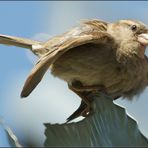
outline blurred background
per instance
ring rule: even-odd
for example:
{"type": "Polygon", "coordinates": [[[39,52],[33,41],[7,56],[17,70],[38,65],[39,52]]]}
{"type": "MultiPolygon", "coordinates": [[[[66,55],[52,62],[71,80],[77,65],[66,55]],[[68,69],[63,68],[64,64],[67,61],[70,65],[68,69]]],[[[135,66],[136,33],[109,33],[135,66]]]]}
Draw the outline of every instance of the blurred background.
{"type": "MultiPolygon", "coordinates": [[[[26,146],[32,145],[35,146],[42,146],[45,139],[43,123],[63,123],[70,114],[79,107],[80,99],[75,94],[68,89],[66,83],[54,77],[48,71],[42,81],[29,97],[22,99],[20,97],[20,93],[26,79],[37,59],[31,52],[26,50],[26,49],[0,45],[0,97],[0,116],[11,128],[18,138],[21,143],[26,146]]],[[[120,1],[103,1],[56,1],[32,2],[28,1],[24,2],[12,1],[14,2],[6,1],[0,1],[0,33],[4,34],[35,39],[41,41],[45,41],[51,37],[62,33],[74,26],[78,24],[80,20],[92,18],[99,19],[109,22],[116,21],[120,19],[132,19],[139,20],[147,24],[148,24],[148,2],[120,1]]],[[[126,108],[127,112],[137,121],[140,129],[143,134],[148,138],[148,120],[147,116],[148,110],[148,90],[146,90],[142,95],[138,97],[132,102],[120,99],[114,102],[126,108]]],[[[2,128],[0,126],[0,146],[7,146],[8,144],[2,128]]]]}

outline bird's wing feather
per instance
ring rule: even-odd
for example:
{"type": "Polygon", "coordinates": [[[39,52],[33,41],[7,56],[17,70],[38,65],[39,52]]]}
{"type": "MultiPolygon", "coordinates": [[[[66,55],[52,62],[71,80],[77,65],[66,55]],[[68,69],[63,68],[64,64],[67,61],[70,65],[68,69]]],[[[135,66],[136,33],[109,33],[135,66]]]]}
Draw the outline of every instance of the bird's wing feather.
{"type": "MultiPolygon", "coordinates": [[[[92,43],[97,44],[106,42],[112,40],[112,37],[108,34],[105,32],[96,30],[91,28],[91,30],[88,28],[76,28],[68,32],[62,36],[59,40],[59,43],[54,45],[47,54],[40,59],[32,70],[31,73],[27,79],[23,88],[21,95],[21,97],[27,97],[33,90],[38,84],[41,80],[43,76],[51,64],[55,62],[59,57],[69,50],[75,47],[89,43],[92,43]]],[[[48,46],[48,41],[46,44],[47,48],[48,46]]]]}
{"type": "MultiPolygon", "coordinates": [[[[148,70],[148,58],[145,54],[145,56],[147,63],[147,72],[148,70]]],[[[147,74],[147,87],[148,85],[148,72],[147,74]]]]}

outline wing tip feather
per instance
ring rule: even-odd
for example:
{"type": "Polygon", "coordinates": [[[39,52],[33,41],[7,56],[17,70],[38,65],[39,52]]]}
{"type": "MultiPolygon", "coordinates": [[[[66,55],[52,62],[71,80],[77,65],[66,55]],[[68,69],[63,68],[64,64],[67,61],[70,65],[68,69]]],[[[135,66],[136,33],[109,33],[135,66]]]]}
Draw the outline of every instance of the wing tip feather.
{"type": "Polygon", "coordinates": [[[28,97],[30,93],[31,92],[28,92],[25,86],[24,87],[20,95],[20,96],[22,99],[28,97]]]}
{"type": "Polygon", "coordinates": [[[22,91],[20,95],[20,96],[22,99],[27,97],[29,95],[27,94],[26,94],[22,91]]]}

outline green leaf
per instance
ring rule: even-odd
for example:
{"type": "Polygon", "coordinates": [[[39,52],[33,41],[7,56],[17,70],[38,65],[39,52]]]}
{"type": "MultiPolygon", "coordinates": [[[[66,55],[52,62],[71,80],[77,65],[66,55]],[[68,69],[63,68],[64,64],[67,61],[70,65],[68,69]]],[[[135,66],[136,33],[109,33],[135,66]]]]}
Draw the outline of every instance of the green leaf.
{"type": "Polygon", "coordinates": [[[70,147],[75,146],[82,147],[89,146],[87,147],[102,146],[110,147],[121,146],[141,146],[148,146],[148,139],[139,131],[138,126],[136,121],[126,114],[125,110],[124,108],[113,103],[112,99],[109,97],[102,94],[99,94],[94,97],[95,99],[93,106],[94,110],[95,113],[81,121],[77,122],[60,124],[54,124],[46,123],[45,126],[46,127],[45,132],[46,139],[44,145],[45,146],[49,146],[70,147]]]}

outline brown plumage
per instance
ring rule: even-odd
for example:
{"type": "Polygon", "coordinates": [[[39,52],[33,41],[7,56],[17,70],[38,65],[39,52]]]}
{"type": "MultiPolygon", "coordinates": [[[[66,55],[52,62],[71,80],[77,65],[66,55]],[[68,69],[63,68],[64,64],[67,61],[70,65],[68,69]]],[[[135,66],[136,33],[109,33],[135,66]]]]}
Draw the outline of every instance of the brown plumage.
{"type": "Polygon", "coordinates": [[[79,95],[83,99],[82,103],[80,107],[76,112],[79,112],[76,114],[67,119],[70,120],[80,115],[87,115],[90,109],[91,100],[88,100],[87,94],[92,93],[95,91],[100,91],[104,88],[106,93],[112,97],[116,99],[119,95],[128,99],[132,99],[136,95],[140,94],[148,84],[148,62],[147,58],[144,54],[146,47],[148,44],[148,30],[147,26],[140,22],[131,20],[123,20],[113,23],[107,23],[102,21],[96,20],[90,20],[84,22],[67,32],[60,36],[53,37],[49,41],[42,43],[37,42],[28,40],[29,43],[24,39],[1,35],[0,38],[0,43],[10,45],[14,45],[29,48],[37,55],[41,58],[40,59],[31,72],[24,86],[23,90],[21,94],[22,97],[27,97],[33,90],[41,80],[46,71],[50,68],[53,75],[61,79],[66,81],[69,85],[70,89],[79,95]]]}

